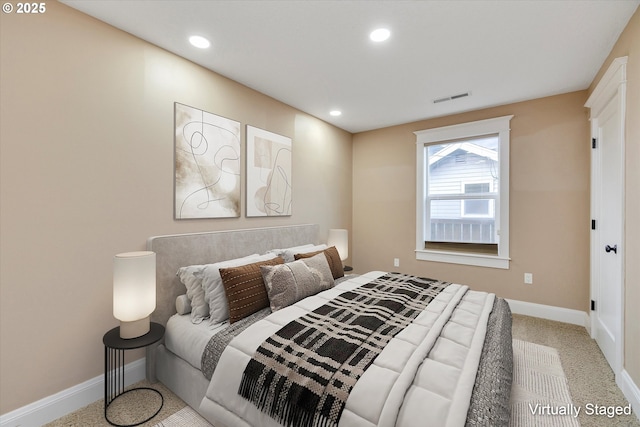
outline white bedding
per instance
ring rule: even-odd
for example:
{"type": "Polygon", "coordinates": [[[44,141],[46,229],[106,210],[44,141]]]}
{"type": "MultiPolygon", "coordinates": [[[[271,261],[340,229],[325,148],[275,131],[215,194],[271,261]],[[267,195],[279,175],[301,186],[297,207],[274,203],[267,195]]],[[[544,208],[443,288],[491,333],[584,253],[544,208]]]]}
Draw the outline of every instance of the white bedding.
{"type": "MultiPolygon", "coordinates": [[[[205,319],[200,323],[196,324],[192,322],[191,316],[188,313],[183,315],[177,314],[172,315],[167,322],[165,336],[165,346],[169,351],[187,362],[196,369],[201,370],[201,361],[202,355],[208,343],[212,336],[230,326],[229,321],[211,324],[209,319],[205,319]]],[[[346,275],[345,277],[336,280],[336,284],[340,283],[357,276],[353,275],[346,275]]]]}
{"type": "MultiPolygon", "coordinates": [[[[351,392],[339,423],[340,427],[362,426],[459,426],[464,425],[486,331],[486,324],[493,305],[494,295],[482,292],[470,291],[466,286],[450,285],[436,297],[418,317],[402,332],[392,339],[368,370],[361,377],[351,392]]],[[[243,370],[255,351],[263,341],[293,319],[312,311],[340,293],[357,287],[385,274],[384,272],[373,272],[348,280],[329,290],[308,298],[277,312],[254,324],[233,340],[223,353],[199,410],[215,426],[275,427],[280,425],[237,394],[243,370]]]]}
{"type": "Polygon", "coordinates": [[[198,324],[192,323],[190,314],[183,315],[175,314],[168,320],[166,327],[165,340],[165,347],[174,354],[185,360],[196,369],[201,370],[201,358],[207,344],[213,335],[229,326],[229,321],[224,322],[211,325],[208,319],[198,324]]]}

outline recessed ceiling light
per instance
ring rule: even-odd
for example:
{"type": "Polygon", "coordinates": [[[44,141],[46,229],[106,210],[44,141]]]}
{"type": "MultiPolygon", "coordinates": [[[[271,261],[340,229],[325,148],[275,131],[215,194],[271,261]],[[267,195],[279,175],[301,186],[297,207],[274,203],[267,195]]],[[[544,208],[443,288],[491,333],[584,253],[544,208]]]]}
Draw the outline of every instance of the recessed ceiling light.
{"type": "Polygon", "coordinates": [[[196,35],[189,37],[189,42],[194,46],[203,49],[207,48],[210,46],[210,42],[206,38],[199,36],[196,35]]]}
{"type": "Polygon", "coordinates": [[[342,115],[342,112],[338,110],[333,110],[328,113],[332,116],[336,117],[342,115]]]}
{"type": "Polygon", "coordinates": [[[370,39],[375,42],[381,42],[387,40],[390,36],[390,30],[389,30],[385,28],[379,28],[370,33],[370,39]]]}

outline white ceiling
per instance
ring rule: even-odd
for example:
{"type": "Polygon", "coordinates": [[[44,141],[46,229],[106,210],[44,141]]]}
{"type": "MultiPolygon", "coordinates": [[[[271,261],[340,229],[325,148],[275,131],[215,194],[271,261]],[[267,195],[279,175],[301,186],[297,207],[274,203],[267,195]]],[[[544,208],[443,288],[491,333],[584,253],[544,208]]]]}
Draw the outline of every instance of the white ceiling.
{"type": "Polygon", "coordinates": [[[362,1],[179,1],[61,0],[65,4],[348,131],[357,132],[492,106],[585,89],[589,86],[640,1],[634,0],[362,1]],[[368,39],[368,33],[382,25],[393,32],[388,41],[376,45],[368,39]],[[205,50],[194,48],[187,40],[193,33],[207,37],[213,45],[205,50]],[[469,91],[472,96],[436,104],[433,100],[469,91]],[[328,112],[334,109],[342,110],[342,117],[331,117],[328,112]]]}

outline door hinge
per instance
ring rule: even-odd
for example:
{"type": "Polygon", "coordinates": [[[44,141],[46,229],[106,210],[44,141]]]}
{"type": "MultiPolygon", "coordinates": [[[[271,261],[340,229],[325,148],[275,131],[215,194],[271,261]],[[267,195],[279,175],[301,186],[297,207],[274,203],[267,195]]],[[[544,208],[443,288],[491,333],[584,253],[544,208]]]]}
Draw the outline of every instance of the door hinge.
{"type": "Polygon", "coordinates": [[[597,220],[593,219],[591,221],[591,229],[594,230],[596,229],[596,221],[597,220]]]}
{"type": "Polygon", "coordinates": [[[591,311],[595,311],[595,302],[596,301],[592,300],[590,302],[590,307],[591,311]]]}
{"type": "Polygon", "coordinates": [[[592,148],[595,149],[597,145],[597,140],[596,138],[592,138],[592,148]]]}

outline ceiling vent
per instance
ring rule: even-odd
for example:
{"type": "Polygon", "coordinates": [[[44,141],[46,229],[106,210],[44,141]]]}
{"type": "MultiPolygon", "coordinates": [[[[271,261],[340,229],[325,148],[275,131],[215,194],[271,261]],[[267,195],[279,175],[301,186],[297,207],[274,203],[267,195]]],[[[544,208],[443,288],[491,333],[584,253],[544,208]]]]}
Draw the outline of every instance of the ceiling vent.
{"type": "Polygon", "coordinates": [[[470,96],[472,92],[468,92],[460,94],[459,94],[437,99],[432,102],[435,104],[453,100],[470,96]]]}

